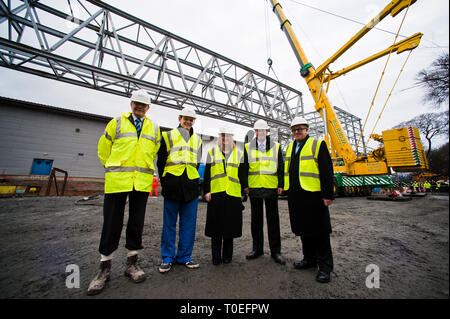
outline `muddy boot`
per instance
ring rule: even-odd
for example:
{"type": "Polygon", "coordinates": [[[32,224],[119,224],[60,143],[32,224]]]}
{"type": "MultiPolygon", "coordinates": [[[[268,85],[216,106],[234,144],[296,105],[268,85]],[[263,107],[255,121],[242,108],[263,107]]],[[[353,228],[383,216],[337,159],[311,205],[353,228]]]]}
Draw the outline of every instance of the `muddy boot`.
{"type": "Polygon", "coordinates": [[[100,264],[99,271],[97,275],[92,279],[87,290],[87,294],[90,295],[94,295],[99,293],[104,289],[106,281],[108,281],[110,277],[111,264],[111,260],[106,260],[108,261],[102,261],[100,264]]]}
{"type": "Polygon", "coordinates": [[[141,269],[137,262],[138,256],[134,255],[127,258],[127,269],[125,270],[125,274],[126,276],[131,278],[135,283],[139,283],[144,281],[146,279],[144,271],[141,269]]]}

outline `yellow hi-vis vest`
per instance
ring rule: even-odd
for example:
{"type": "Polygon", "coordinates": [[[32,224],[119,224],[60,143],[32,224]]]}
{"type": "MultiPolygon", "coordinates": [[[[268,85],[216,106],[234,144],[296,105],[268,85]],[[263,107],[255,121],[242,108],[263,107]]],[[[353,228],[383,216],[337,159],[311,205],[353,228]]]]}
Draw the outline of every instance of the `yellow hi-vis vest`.
{"type": "Polygon", "coordinates": [[[250,146],[253,146],[249,148],[249,143],[245,143],[245,148],[247,152],[248,158],[249,167],[248,180],[248,184],[249,188],[264,188],[273,189],[278,187],[278,178],[277,174],[278,162],[278,156],[280,144],[275,142],[274,145],[270,150],[266,152],[262,152],[257,149],[255,144],[250,146]]]}
{"type": "Polygon", "coordinates": [[[150,192],[152,186],[154,170],[154,161],[160,146],[160,131],[159,126],[146,117],[144,119],[141,132],[139,139],[135,126],[128,118],[132,112],[113,119],[108,124],[98,143],[98,157],[105,168],[105,193],[109,193],[128,192],[133,190],[145,192],[150,192]]]}
{"type": "Polygon", "coordinates": [[[226,168],[224,172],[224,165],[225,157],[219,147],[218,145],[209,150],[209,155],[211,159],[211,193],[217,193],[225,191],[228,195],[236,197],[241,197],[241,186],[238,175],[238,169],[244,153],[236,148],[234,148],[225,164],[226,168]]]}
{"type": "MultiPolygon", "coordinates": [[[[181,176],[186,168],[188,178],[192,180],[200,177],[197,170],[198,156],[202,142],[200,138],[197,134],[193,133],[188,142],[186,142],[183,136],[180,132],[180,130],[186,130],[183,128],[175,128],[168,132],[163,132],[163,137],[166,144],[168,155],[167,161],[163,173],[163,177],[168,173],[169,173],[175,176],[181,176]]],[[[189,134],[187,130],[185,134],[189,134]]]]}
{"type": "MultiPolygon", "coordinates": [[[[313,192],[316,191],[320,191],[321,189],[319,170],[318,161],[318,155],[320,146],[323,141],[309,137],[306,142],[302,149],[300,154],[299,171],[299,176],[300,186],[305,190],[313,192]]],[[[284,190],[289,190],[289,169],[291,161],[294,141],[289,144],[286,152],[285,169],[285,175],[284,190]]]]}

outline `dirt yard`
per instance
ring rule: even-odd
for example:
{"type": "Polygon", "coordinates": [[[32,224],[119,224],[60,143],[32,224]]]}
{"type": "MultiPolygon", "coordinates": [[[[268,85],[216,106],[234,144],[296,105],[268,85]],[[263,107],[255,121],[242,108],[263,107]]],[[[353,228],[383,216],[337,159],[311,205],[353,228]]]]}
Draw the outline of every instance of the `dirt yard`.
{"type": "Polygon", "coordinates": [[[245,256],[251,249],[250,218],[250,205],[247,201],[244,216],[243,237],[235,239],[234,258],[231,264],[213,266],[211,262],[210,239],[204,236],[206,203],[199,202],[196,240],[193,256],[201,265],[200,269],[190,270],[178,264],[168,274],[160,274],[157,269],[160,259],[160,238],[162,226],[162,198],[149,198],[143,240],[145,247],[141,253],[141,265],[147,275],[147,280],[140,284],[134,284],[123,275],[126,256],[124,232],[113,263],[111,280],[103,293],[93,297],[88,297],[85,292],[90,281],[97,271],[99,260],[98,247],[102,221],[102,198],[92,199],[89,203],[98,205],[80,205],[80,197],[32,197],[0,199],[0,298],[139,298],[163,299],[182,298],[205,299],[209,298],[282,299],[323,298],[449,298],[449,197],[429,195],[423,198],[415,198],[408,202],[371,201],[364,198],[338,198],[331,207],[333,232],[331,237],[335,263],[335,270],[330,284],[320,284],[315,281],[315,270],[295,270],[292,263],[302,257],[300,240],[291,233],[286,200],[279,200],[282,247],[282,253],[287,262],[284,266],[273,263],[268,250],[267,233],[265,229],[265,256],[247,262],[245,256]],[[72,274],[65,267],[71,264],[78,265],[80,273],[80,288],[66,288],[66,277],[72,274]],[[379,268],[379,288],[367,288],[366,279],[372,272],[366,272],[366,267],[372,264],[379,268]]]}

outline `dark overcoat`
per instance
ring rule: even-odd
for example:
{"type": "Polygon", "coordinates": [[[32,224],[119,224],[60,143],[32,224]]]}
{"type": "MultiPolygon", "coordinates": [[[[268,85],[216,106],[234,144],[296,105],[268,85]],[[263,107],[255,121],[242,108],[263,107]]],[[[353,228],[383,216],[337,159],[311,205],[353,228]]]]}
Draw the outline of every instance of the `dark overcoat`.
{"type": "Polygon", "coordinates": [[[242,210],[243,206],[240,198],[227,195],[224,191],[219,193],[215,193],[211,195],[211,200],[207,206],[207,212],[205,228],[205,236],[211,237],[227,239],[241,237],[242,235],[242,210]]]}

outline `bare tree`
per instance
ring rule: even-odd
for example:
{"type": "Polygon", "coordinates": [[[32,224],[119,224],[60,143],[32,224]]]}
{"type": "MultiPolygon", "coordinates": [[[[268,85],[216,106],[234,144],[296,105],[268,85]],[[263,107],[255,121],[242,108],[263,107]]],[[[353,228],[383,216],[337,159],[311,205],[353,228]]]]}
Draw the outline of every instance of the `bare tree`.
{"type": "Polygon", "coordinates": [[[417,84],[425,88],[426,93],[424,97],[424,102],[431,102],[436,108],[440,108],[441,105],[446,102],[448,105],[449,91],[449,53],[445,53],[438,57],[431,65],[429,69],[422,69],[416,76],[416,84],[417,84]]]}
{"type": "Polygon", "coordinates": [[[437,113],[428,113],[417,116],[410,120],[399,124],[394,127],[395,128],[405,127],[408,126],[417,127],[422,136],[426,139],[428,143],[427,157],[428,159],[431,149],[432,143],[432,139],[437,136],[447,136],[448,139],[449,131],[449,110],[443,112],[437,113]]]}

